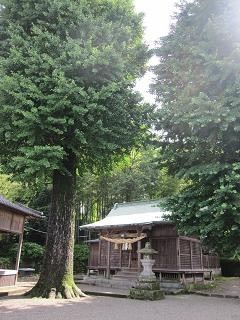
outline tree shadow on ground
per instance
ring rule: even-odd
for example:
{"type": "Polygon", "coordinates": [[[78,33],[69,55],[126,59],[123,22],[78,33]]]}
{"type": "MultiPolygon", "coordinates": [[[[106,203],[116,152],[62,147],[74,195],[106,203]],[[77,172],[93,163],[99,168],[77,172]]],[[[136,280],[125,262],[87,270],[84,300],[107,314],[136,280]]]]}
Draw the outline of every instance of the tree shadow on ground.
{"type": "Polygon", "coordinates": [[[86,308],[91,309],[90,304],[94,303],[94,297],[89,297],[84,298],[67,300],[61,299],[58,300],[56,299],[29,298],[22,295],[15,295],[17,296],[4,297],[0,298],[0,320],[8,320],[12,319],[17,320],[21,319],[28,320],[61,320],[78,319],[80,315],[80,311],[85,308],[84,305],[88,305],[89,306],[86,308]]]}

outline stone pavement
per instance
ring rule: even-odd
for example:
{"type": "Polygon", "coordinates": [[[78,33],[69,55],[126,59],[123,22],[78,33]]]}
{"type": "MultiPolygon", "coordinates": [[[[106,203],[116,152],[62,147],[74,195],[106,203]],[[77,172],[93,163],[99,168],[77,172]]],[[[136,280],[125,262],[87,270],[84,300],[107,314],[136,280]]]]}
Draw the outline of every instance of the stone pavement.
{"type": "MultiPolygon", "coordinates": [[[[195,293],[200,294],[206,296],[218,297],[229,298],[236,298],[240,299],[240,278],[224,278],[220,277],[220,278],[216,280],[216,286],[210,289],[206,290],[199,290],[191,291],[191,293],[195,293]]],[[[240,320],[240,315],[239,318],[240,320]]]]}
{"type": "Polygon", "coordinates": [[[77,300],[67,300],[29,299],[13,296],[0,299],[0,320],[17,320],[21,319],[28,320],[75,320],[79,319],[90,320],[120,320],[124,319],[139,320],[144,320],[148,319],[155,320],[240,320],[240,300],[234,299],[227,299],[209,298],[200,296],[188,295],[181,295],[177,296],[167,296],[165,300],[155,301],[144,301],[104,297],[91,296],[77,300]]]}
{"type": "Polygon", "coordinates": [[[18,282],[16,286],[6,287],[0,287],[0,297],[5,296],[19,295],[23,294],[28,291],[34,286],[35,282],[18,282]]]}

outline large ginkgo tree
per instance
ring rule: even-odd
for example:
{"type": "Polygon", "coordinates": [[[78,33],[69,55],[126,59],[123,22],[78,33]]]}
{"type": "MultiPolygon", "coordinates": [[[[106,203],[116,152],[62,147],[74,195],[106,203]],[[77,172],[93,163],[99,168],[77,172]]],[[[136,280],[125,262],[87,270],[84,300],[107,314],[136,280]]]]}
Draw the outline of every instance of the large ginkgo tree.
{"type": "Polygon", "coordinates": [[[0,162],[5,171],[15,173],[22,181],[38,179],[45,177],[52,179],[52,196],[45,255],[40,279],[30,294],[45,297],[69,298],[81,296],[81,292],[74,283],[73,276],[74,214],[73,206],[74,200],[76,174],[84,172],[85,168],[103,166],[111,162],[114,157],[127,151],[130,147],[138,142],[141,134],[146,130],[148,115],[148,111],[142,103],[138,94],[133,90],[136,79],[143,74],[148,55],[147,49],[142,40],[142,16],[134,13],[133,0],[1,0],[0,30],[0,162]]]}

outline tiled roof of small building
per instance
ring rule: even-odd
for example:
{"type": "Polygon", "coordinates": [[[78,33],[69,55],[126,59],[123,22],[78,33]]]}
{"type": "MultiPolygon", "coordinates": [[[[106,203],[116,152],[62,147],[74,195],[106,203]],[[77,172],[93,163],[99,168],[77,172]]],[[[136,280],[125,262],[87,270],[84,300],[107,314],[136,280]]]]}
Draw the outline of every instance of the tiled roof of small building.
{"type": "Polygon", "coordinates": [[[25,206],[22,204],[15,202],[17,203],[14,203],[8,200],[1,195],[0,196],[0,206],[2,206],[7,208],[10,210],[16,211],[21,214],[28,216],[34,217],[38,217],[39,218],[43,216],[43,213],[39,211],[33,209],[25,206]]]}
{"type": "Polygon", "coordinates": [[[84,229],[101,229],[109,227],[113,227],[133,225],[143,225],[161,223],[167,222],[163,219],[163,215],[171,213],[161,209],[159,200],[155,200],[153,201],[140,201],[124,203],[116,204],[107,216],[103,219],[99,221],[90,224],[84,225],[79,228],[84,229]]]}

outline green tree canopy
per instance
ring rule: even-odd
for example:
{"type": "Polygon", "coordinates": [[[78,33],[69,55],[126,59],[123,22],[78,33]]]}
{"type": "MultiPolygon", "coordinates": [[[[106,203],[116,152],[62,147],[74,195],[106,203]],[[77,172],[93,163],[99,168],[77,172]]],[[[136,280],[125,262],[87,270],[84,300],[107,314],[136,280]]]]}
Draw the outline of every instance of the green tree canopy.
{"type": "Polygon", "coordinates": [[[136,138],[144,111],[140,104],[140,97],[132,91],[135,78],[140,76],[143,71],[146,58],[146,47],[141,43],[142,36],[141,17],[134,14],[131,1],[40,1],[4,1],[5,7],[2,11],[1,26],[1,56],[0,65],[1,79],[0,83],[1,97],[1,105],[0,118],[3,125],[0,130],[1,144],[1,163],[5,164],[8,168],[26,176],[50,173],[55,169],[66,170],[63,161],[71,151],[77,155],[79,163],[90,166],[104,155],[106,160],[113,154],[128,147],[136,138]]]}
{"type": "Polygon", "coordinates": [[[239,214],[240,206],[239,185],[240,151],[240,75],[239,71],[240,63],[240,44],[239,19],[240,9],[239,2],[235,0],[196,0],[189,3],[185,0],[181,3],[179,12],[168,36],[161,39],[161,46],[155,51],[161,62],[154,68],[155,78],[152,88],[163,108],[159,109],[159,121],[157,126],[161,133],[161,142],[164,152],[164,157],[170,171],[192,181],[181,195],[171,201],[170,206],[174,212],[173,217],[185,231],[202,237],[209,244],[223,254],[233,255],[239,250],[240,232],[240,223],[239,214]]]}
{"type": "Polygon", "coordinates": [[[112,169],[108,171],[98,173],[86,172],[84,175],[77,178],[76,197],[76,213],[80,223],[89,223],[104,218],[112,208],[114,204],[124,202],[147,199],[160,199],[178,193],[185,186],[183,181],[169,175],[167,168],[159,168],[159,150],[152,147],[148,147],[140,150],[133,149],[130,154],[125,156],[113,165],[112,169]]]}
{"type": "Polygon", "coordinates": [[[146,121],[148,117],[148,110],[141,103],[140,96],[133,91],[135,79],[143,73],[148,55],[146,46],[142,43],[142,16],[134,13],[132,0],[44,0],[40,1],[26,0],[2,0],[3,7],[1,11],[0,34],[1,47],[0,52],[0,120],[2,124],[0,131],[0,160],[6,170],[16,173],[22,178],[49,177],[53,178],[53,188],[46,249],[42,272],[38,284],[32,291],[33,295],[71,298],[82,294],[73,282],[73,267],[74,213],[73,209],[75,188],[76,172],[77,167],[82,172],[85,168],[106,164],[111,161],[112,157],[128,149],[139,140],[140,134],[146,130],[146,121]]]}
{"type": "Polygon", "coordinates": [[[0,195],[1,195],[9,199],[10,200],[16,200],[20,195],[21,190],[22,192],[22,187],[20,183],[16,182],[11,180],[11,176],[6,174],[1,173],[1,170],[0,173],[0,195]]]}

